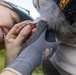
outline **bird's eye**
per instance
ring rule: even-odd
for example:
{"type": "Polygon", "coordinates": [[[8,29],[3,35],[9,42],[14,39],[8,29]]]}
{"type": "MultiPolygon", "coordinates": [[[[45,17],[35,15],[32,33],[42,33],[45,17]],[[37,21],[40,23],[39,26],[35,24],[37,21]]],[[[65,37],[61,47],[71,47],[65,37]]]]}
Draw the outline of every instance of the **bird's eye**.
{"type": "Polygon", "coordinates": [[[17,24],[18,23],[14,18],[13,21],[13,25],[17,24]]]}

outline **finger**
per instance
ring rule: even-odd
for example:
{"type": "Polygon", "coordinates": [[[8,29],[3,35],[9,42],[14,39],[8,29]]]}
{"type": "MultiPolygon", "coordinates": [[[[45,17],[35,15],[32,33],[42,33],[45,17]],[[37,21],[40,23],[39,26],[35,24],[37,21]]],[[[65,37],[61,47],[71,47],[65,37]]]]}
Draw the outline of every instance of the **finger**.
{"type": "Polygon", "coordinates": [[[15,44],[16,42],[19,46],[19,43],[21,45],[24,40],[27,40],[27,38],[30,33],[32,29],[33,28],[29,25],[28,25],[24,27],[19,34],[15,40],[15,44]]]}
{"type": "Polygon", "coordinates": [[[36,32],[36,28],[33,28],[31,34],[34,34],[36,32]]]}
{"type": "Polygon", "coordinates": [[[26,24],[21,25],[16,31],[16,32],[18,35],[20,31],[27,25],[31,25],[33,29],[34,27],[35,29],[36,25],[35,23],[32,22],[34,21],[30,22],[26,24]]]}
{"type": "Polygon", "coordinates": [[[8,34],[16,34],[16,30],[22,25],[27,23],[31,21],[29,20],[25,21],[24,21],[15,25],[10,31],[8,34]]]}
{"type": "Polygon", "coordinates": [[[36,29],[37,28],[33,28],[30,33],[29,35],[28,33],[28,35],[24,41],[23,43],[24,43],[35,33],[36,29]]]}

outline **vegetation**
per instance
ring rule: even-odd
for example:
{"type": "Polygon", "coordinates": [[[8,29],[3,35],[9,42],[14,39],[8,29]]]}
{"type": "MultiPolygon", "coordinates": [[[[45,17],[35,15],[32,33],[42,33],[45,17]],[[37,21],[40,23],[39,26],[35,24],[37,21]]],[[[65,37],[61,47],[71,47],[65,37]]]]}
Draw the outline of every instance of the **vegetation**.
{"type": "Polygon", "coordinates": [[[6,51],[2,50],[0,52],[0,73],[1,71],[4,67],[5,57],[5,52],[6,51]]]}
{"type": "MultiPolygon", "coordinates": [[[[5,57],[5,50],[1,50],[0,53],[0,73],[4,67],[5,57]]],[[[41,72],[42,68],[41,65],[37,68],[36,69],[32,74],[33,75],[43,75],[42,70],[41,72]]]]}

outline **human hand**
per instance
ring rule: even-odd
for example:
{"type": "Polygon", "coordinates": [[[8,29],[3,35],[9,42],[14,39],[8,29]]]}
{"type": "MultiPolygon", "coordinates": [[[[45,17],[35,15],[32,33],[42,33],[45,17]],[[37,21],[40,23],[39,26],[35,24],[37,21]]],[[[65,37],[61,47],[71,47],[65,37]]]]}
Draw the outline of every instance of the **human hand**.
{"type": "Polygon", "coordinates": [[[30,20],[26,21],[16,24],[10,31],[5,38],[5,42],[6,52],[6,63],[5,64],[6,66],[10,64],[16,57],[20,51],[23,45],[28,39],[35,31],[35,28],[31,28],[33,27],[30,25],[25,26],[17,35],[16,31],[17,29],[24,24],[29,23],[27,22],[31,22],[29,21],[30,20]]]}

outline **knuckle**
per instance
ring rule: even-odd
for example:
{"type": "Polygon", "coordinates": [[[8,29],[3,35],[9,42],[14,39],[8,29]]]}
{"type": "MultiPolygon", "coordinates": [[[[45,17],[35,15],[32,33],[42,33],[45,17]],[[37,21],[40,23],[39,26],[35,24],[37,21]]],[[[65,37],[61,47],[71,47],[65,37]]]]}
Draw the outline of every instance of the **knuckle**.
{"type": "Polygon", "coordinates": [[[6,43],[10,43],[14,40],[12,39],[11,38],[11,37],[9,35],[4,38],[4,39],[6,43]]]}
{"type": "Polygon", "coordinates": [[[13,27],[18,28],[18,26],[16,25],[13,27]]]}
{"type": "Polygon", "coordinates": [[[7,36],[6,35],[5,40],[8,40],[9,37],[7,36]]]}
{"type": "Polygon", "coordinates": [[[8,43],[9,42],[9,38],[7,37],[6,36],[4,40],[6,40],[4,41],[8,43]]]}
{"type": "Polygon", "coordinates": [[[26,36],[28,34],[25,32],[20,32],[21,37],[22,36],[26,36]]]}

